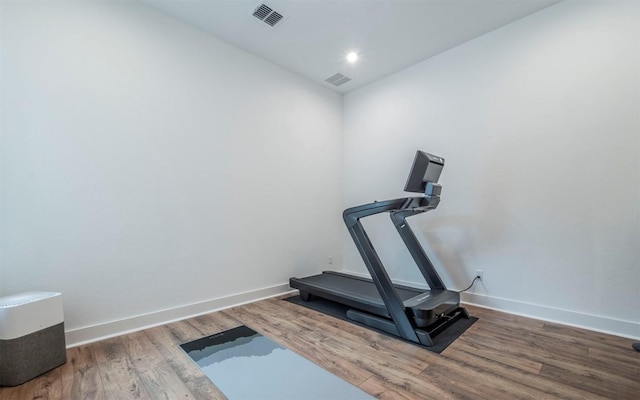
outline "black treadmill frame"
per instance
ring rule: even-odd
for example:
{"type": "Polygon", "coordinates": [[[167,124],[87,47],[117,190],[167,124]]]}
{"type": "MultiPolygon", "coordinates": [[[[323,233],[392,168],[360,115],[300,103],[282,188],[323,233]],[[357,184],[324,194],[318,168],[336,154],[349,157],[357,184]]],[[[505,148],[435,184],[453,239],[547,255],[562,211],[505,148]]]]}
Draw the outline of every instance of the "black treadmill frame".
{"type": "Polygon", "coordinates": [[[346,314],[347,318],[418,344],[429,347],[434,345],[433,338],[460,318],[469,318],[469,314],[459,304],[459,293],[447,290],[432,264],[406,220],[408,217],[426,212],[437,207],[439,200],[439,195],[422,197],[410,197],[371,203],[350,208],[343,212],[343,219],[368,270],[372,279],[364,278],[332,271],[324,271],[322,277],[330,275],[353,281],[364,281],[374,286],[382,301],[382,305],[344,294],[342,290],[330,284],[326,286],[309,281],[312,277],[299,279],[290,278],[290,286],[299,289],[303,300],[308,300],[310,294],[351,307],[346,314]],[[363,226],[359,219],[384,212],[389,212],[391,219],[424,278],[431,288],[427,290],[395,284],[391,280],[363,226]],[[424,312],[432,321],[425,325],[420,325],[417,318],[425,318],[417,306],[407,306],[398,290],[415,291],[415,296],[449,296],[448,307],[445,302],[439,311],[431,310],[424,312]],[[380,306],[384,307],[386,312],[381,312],[380,306]]]}
{"type": "Polygon", "coordinates": [[[346,209],[343,213],[343,219],[352,238],[366,266],[400,336],[405,339],[417,343],[422,343],[428,346],[432,345],[431,338],[425,343],[425,337],[419,337],[414,326],[405,311],[405,307],[366,232],[360,220],[362,218],[385,212],[390,212],[390,216],[397,230],[423,276],[432,290],[446,290],[442,281],[406,220],[407,217],[423,213],[436,208],[439,202],[439,196],[426,196],[403,198],[371,203],[346,209]]]}
{"type": "MultiPolygon", "coordinates": [[[[460,306],[460,293],[447,290],[436,270],[423,249],[406,219],[410,217],[435,209],[440,201],[441,186],[433,181],[425,182],[425,193],[423,197],[409,197],[370,203],[346,209],[343,213],[343,220],[372,278],[371,282],[375,287],[387,312],[380,314],[380,307],[363,298],[359,300],[334,287],[311,281],[321,276],[290,279],[290,286],[299,289],[302,300],[308,300],[311,294],[352,307],[346,314],[346,318],[400,337],[408,341],[428,346],[435,345],[432,338],[461,318],[471,318],[466,310],[460,306]],[[392,222],[429,287],[429,291],[408,287],[418,293],[415,297],[403,300],[398,291],[407,288],[399,285],[394,285],[377,253],[360,220],[384,212],[389,212],[392,222]]],[[[324,273],[338,275],[350,280],[359,279],[350,275],[331,272],[324,273]]]]}

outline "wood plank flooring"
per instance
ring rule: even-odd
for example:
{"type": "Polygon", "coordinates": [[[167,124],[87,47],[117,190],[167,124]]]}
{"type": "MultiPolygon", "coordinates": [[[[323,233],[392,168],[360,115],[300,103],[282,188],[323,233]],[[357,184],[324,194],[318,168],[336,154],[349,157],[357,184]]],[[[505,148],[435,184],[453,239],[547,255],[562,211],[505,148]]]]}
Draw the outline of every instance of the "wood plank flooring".
{"type": "Polygon", "coordinates": [[[0,400],[52,399],[97,399],[101,400],[152,399],[226,399],[223,395],[177,345],[241,325],[246,325],[317,364],[348,382],[382,400],[440,399],[640,399],[640,353],[631,348],[632,340],[468,306],[469,311],[480,319],[440,355],[421,348],[274,298],[70,349],[66,364],[20,386],[0,388],[0,400]]]}

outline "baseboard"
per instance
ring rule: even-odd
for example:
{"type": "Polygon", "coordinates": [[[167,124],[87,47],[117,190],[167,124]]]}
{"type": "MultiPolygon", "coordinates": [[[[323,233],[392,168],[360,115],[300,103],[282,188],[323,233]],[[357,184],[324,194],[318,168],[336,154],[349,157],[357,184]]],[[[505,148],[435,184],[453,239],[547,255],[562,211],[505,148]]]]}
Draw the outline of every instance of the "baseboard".
{"type": "MultiPolygon", "coordinates": [[[[633,339],[640,340],[640,323],[610,318],[603,316],[594,315],[518,301],[465,292],[460,296],[463,303],[508,313],[560,324],[633,339]]],[[[393,280],[398,284],[427,289],[429,287],[424,284],[418,284],[413,282],[393,280]]],[[[368,273],[348,271],[340,271],[358,276],[370,278],[368,273]]]]}
{"type": "Polygon", "coordinates": [[[585,329],[618,336],[634,339],[640,339],[640,323],[573,311],[529,303],[466,292],[462,294],[462,302],[467,304],[536,319],[585,329]]]}
{"type": "Polygon", "coordinates": [[[293,292],[287,283],[233,295],[204,301],[146,314],[66,331],[65,335],[67,348],[73,347],[133,332],[208,313],[280,295],[293,292]]]}

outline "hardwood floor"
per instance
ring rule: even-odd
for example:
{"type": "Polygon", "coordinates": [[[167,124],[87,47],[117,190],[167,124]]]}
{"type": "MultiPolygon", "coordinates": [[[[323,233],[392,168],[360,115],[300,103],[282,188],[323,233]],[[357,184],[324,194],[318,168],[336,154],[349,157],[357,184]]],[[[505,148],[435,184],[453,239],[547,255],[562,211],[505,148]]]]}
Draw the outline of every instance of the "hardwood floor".
{"type": "Polygon", "coordinates": [[[640,353],[631,348],[632,340],[468,306],[469,312],[481,319],[439,355],[418,347],[277,299],[270,299],[74,348],[68,350],[68,363],[18,387],[0,388],[0,400],[49,399],[222,399],[226,398],[177,345],[241,325],[246,325],[303,356],[379,399],[389,400],[404,399],[640,399],[640,353]]]}

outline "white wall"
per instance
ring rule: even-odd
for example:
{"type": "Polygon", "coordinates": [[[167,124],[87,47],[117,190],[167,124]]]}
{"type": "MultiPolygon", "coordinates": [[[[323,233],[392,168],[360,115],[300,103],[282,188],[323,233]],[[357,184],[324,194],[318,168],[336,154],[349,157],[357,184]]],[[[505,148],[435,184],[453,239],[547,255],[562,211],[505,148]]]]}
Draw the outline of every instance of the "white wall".
{"type": "MultiPolygon", "coordinates": [[[[63,291],[66,328],[84,339],[183,314],[199,308],[280,290],[289,277],[309,275],[325,267],[328,255],[339,265],[343,246],[345,270],[365,271],[339,218],[343,207],[404,195],[401,190],[416,148],[445,156],[443,203],[435,212],[413,218],[411,222],[451,288],[463,288],[479,268],[485,270],[485,281],[466,300],[529,315],[640,337],[640,216],[640,120],[637,3],[620,4],[563,2],[346,96],[343,144],[341,97],[143,6],[124,2],[4,2],[0,2],[0,176],[0,296],[26,290],[63,291]]],[[[379,250],[396,279],[419,282],[419,276],[384,215],[366,223],[379,250]]]]}
{"type": "MultiPolygon", "coordinates": [[[[1,68],[2,200],[0,296],[28,290],[47,290],[63,292],[66,329],[71,331],[228,296],[274,287],[280,291],[292,276],[305,276],[325,268],[329,256],[341,263],[341,96],[134,2],[1,2],[1,68]]],[[[137,321],[116,328],[133,328],[137,321]]],[[[190,308],[169,315],[176,318],[190,308]]],[[[110,332],[93,330],[88,336],[110,332]]]]}
{"type": "MultiPolygon", "coordinates": [[[[402,189],[416,148],[445,157],[446,165],[442,175],[443,201],[437,210],[410,220],[450,288],[465,288],[478,269],[484,270],[484,283],[475,287],[466,301],[510,311],[640,338],[640,77],[640,7],[638,2],[563,2],[485,35],[378,82],[345,96],[344,115],[344,207],[403,195],[402,189]]],[[[386,215],[365,223],[382,257],[397,280],[422,282],[386,215]]],[[[366,271],[349,237],[344,235],[344,269],[358,272],[366,271]]]]}

